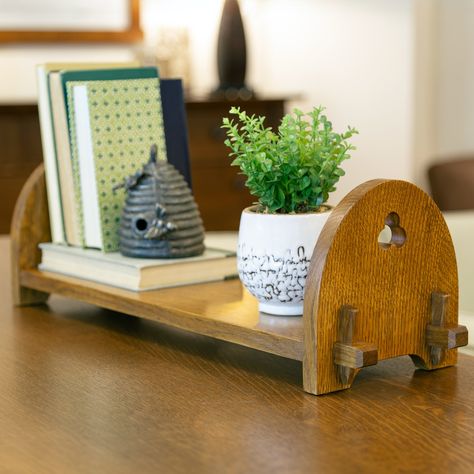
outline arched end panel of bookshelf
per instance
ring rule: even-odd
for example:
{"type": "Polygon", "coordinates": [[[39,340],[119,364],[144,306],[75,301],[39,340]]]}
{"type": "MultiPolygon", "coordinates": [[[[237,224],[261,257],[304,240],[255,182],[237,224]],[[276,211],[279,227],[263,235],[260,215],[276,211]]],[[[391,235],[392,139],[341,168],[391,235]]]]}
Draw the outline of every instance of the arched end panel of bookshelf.
{"type": "Polygon", "coordinates": [[[27,305],[44,303],[48,298],[48,292],[39,291],[23,286],[21,280],[21,272],[25,270],[36,269],[42,258],[38,244],[42,242],[47,242],[51,240],[44,170],[44,166],[40,165],[29,177],[22,189],[16,203],[12,219],[10,232],[11,248],[12,296],[15,305],[27,305]]]}

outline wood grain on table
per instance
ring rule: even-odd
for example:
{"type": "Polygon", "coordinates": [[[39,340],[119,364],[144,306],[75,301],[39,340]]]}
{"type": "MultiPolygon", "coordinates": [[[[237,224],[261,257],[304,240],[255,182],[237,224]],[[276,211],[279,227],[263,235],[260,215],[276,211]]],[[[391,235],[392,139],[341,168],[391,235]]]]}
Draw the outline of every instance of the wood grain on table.
{"type": "Polygon", "coordinates": [[[319,397],[306,394],[301,388],[301,362],[296,361],[173,329],[152,321],[141,320],[63,298],[52,297],[47,305],[19,308],[11,306],[8,241],[4,237],[0,241],[0,296],[2,303],[0,318],[0,419],[2,430],[0,437],[0,473],[196,473],[405,472],[474,472],[474,358],[460,355],[458,366],[429,373],[416,371],[408,358],[382,362],[361,372],[350,390],[319,397]]]}

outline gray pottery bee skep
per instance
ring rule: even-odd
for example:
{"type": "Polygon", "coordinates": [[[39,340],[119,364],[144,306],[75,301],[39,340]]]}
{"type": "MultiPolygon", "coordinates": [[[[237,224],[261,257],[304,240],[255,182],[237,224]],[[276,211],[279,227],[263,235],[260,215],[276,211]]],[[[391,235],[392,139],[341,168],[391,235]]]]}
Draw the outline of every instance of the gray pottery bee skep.
{"type": "Polygon", "coordinates": [[[196,256],[202,254],[204,250],[204,230],[199,211],[191,191],[184,178],[171,164],[157,159],[157,148],[154,144],[151,149],[149,162],[139,171],[114,188],[115,190],[122,187],[128,192],[122,214],[119,233],[120,239],[120,251],[124,256],[146,258],[175,258],[196,256]]]}

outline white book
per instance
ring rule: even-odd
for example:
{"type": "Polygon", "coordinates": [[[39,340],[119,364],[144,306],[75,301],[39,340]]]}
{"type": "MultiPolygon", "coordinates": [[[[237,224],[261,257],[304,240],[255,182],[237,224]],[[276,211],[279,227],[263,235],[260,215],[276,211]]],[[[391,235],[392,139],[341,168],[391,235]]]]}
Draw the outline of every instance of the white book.
{"type": "Polygon", "coordinates": [[[50,225],[53,242],[65,244],[67,240],[66,237],[62,200],[60,176],[59,170],[57,149],[50,91],[49,73],[53,71],[89,69],[101,69],[131,67],[138,67],[139,63],[135,61],[119,63],[47,63],[36,66],[38,101],[38,108],[41,132],[43,155],[50,221],[50,225]]]}
{"type": "Polygon", "coordinates": [[[40,246],[42,253],[42,259],[39,268],[41,270],[92,281],[134,291],[139,291],[216,281],[237,277],[237,270],[235,253],[224,250],[212,248],[207,248],[202,256],[174,259],[147,259],[126,257],[117,252],[105,253],[95,249],[86,249],[43,242],[40,246]]]}
{"type": "Polygon", "coordinates": [[[53,71],[49,73],[49,81],[52,115],[54,130],[55,147],[60,188],[63,220],[66,239],[68,244],[78,246],[82,246],[81,233],[81,227],[80,218],[78,214],[74,192],[74,182],[72,161],[71,154],[66,103],[60,73],[59,71],[53,71]]]}
{"type": "Polygon", "coordinates": [[[59,185],[57,161],[54,136],[54,129],[52,119],[51,104],[49,90],[48,74],[49,70],[45,65],[39,65],[37,69],[38,107],[41,132],[43,155],[49,212],[52,241],[56,243],[65,243],[66,241],[63,220],[60,189],[59,185]]]}
{"type": "Polygon", "coordinates": [[[99,201],[95,168],[93,141],[89,114],[88,93],[86,85],[77,85],[73,87],[74,104],[75,126],[78,160],[83,220],[85,247],[103,249],[102,229],[99,208],[99,201]]]}

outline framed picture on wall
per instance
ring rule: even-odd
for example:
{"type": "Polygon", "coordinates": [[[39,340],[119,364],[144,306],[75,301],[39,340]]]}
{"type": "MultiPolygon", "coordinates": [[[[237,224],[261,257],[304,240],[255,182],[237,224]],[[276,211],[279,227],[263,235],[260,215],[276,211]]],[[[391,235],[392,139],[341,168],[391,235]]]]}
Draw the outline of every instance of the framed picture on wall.
{"type": "Polygon", "coordinates": [[[140,0],[102,0],[96,1],[82,0],[0,0],[0,43],[74,42],[133,42],[142,39],[139,14],[140,6],[140,0]]]}

